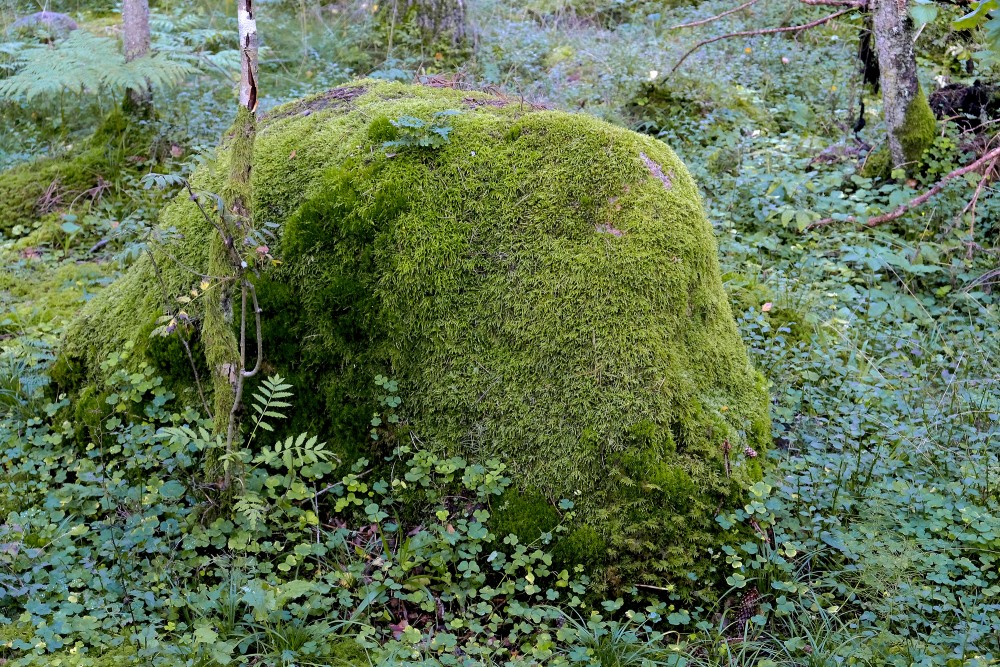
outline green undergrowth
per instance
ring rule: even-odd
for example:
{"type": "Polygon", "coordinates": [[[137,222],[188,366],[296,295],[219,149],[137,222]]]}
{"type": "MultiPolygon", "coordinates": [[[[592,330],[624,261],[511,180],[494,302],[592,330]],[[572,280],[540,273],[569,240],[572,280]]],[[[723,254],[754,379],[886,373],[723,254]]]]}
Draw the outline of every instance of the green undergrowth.
{"type": "Polygon", "coordinates": [[[60,210],[82,199],[93,199],[105,195],[107,188],[114,185],[120,174],[146,164],[154,164],[152,129],[150,123],[132,118],[119,111],[113,111],[101,123],[91,136],[81,140],[79,145],[66,147],[64,154],[53,155],[20,164],[0,173],[0,232],[8,236],[15,227],[30,229],[37,218],[51,212],[60,210]]]}
{"type": "MultiPolygon", "coordinates": [[[[281,224],[280,262],[255,280],[261,307],[266,368],[278,370],[304,391],[290,428],[323,433],[347,462],[380,445],[365,445],[377,402],[370,378],[389,372],[412,397],[403,416],[407,430],[430,451],[504,460],[517,475],[518,486],[554,500],[580,495],[580,536],[567,538],[583,550],[566,558],[600,563],[602,585],[618,588],[637,578],[686,594],[711,592],[719,532],[714,517],[719,508],[730,507],[762,472],[756,456],[768,448],[767,406],[762,380],[748,364],[722,288],[714,243],[686,169],[663,144],[582,116],[526,109],[515,102],[476,93],[364,81],[277,109],[261,122],[255,146],[254,209],[256,220],[281,224]]],[[[189,318],[199,321],[199,300],[219,288],[211,275],[200,287],[211,228],[186,194],[167,207],[161,222],[182,231],[183,240],[158,255],[159,274],[144,260],[84,309],[71,327],[55,375],[63,387],[103,381],[99,361],[132,340],[137,359],[151,359],[148,326],[163,314],[163,296],[183,298],[189,318]]],[[[215,167],[192,177],[197,190],[218,190],[230,156],[225,146],[215,167]]],[[[213,336],[202,329],[200,343],[213,360],[213,336]]],[[[228,382],[212,367],[210,383],[228,382]]],[[[185,361],[161,361],[161,372],[185,361]]]]}

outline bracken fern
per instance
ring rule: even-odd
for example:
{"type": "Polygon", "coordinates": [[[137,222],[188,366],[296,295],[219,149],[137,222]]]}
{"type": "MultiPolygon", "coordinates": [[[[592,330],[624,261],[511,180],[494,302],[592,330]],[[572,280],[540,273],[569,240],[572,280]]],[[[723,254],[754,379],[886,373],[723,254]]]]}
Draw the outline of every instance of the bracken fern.
{"type": "Polygon", "coordinates": [[[40,45],[28,47],[20,51],[15,62],[16,74],[0,81],[0,99],[33,99],[65,92],[97,94],[102,93],[120,93],[129,88],[136,89],[145,87],[164,88],[178,84],[197,70],[192,64],[179,59],[176,54],[155,53],[127,63],[115,40],[96,36],[81,30],[54,46],[40,45]]]}

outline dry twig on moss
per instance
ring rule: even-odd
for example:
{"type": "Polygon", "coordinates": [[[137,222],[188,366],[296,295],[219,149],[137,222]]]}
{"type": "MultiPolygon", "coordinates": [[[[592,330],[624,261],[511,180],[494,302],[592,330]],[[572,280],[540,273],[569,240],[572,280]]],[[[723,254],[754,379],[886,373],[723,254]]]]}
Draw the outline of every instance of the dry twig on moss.
{"type": "Polygon", "coordinates": [[[686,52],[670,70],[672,72],[676,71],[687,58],[702,47],[715,42],[730,38],[755,36],[803,31],[822,25],[847,13],[855,11],[858,6],[853,4],[847,8],[808,23],[800,25],[729,33],[700,41],[693,47],[686,52]]]}
{"type": "MultiPolygon", "coordinates": [[[[954,170],[945,176],[924,193],[905,203],[900,205],[891,212],[869,218],[863,223],[864,227],[871,228],[900,218],[907,212],[925,203],[934,196],[940,193],[950,181],[976,170],[986,164],[997,160],[1000,156],[1000,145],[968,165],[954,170]]],[[[841,220],[830,218],[825,218],[812,223],[805,228],[806,231],[837,222],[852,223],[858,223],[860,219],[855,216],[849,216],[841,220]]]]}

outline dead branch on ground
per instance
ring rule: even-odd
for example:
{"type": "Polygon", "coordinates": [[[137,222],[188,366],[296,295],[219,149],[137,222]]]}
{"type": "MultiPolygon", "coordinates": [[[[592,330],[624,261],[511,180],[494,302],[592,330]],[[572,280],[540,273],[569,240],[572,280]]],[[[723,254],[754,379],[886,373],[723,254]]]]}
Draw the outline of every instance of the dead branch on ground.
{"type": "Polygon", "coordinates": [[[671,73],[677,70],[684,61],[691,55],[702,47],[709,44],[729,38],[746,37],[804,31],[824,24],[843,15],[856,10],[857,5],[852,5],[847,8],[808,23],[794,26],[735,32],[722,35],[700,41],[685,53],[671,69],[671,73]]]}
{"type": "Polygon", "coordinates": [[[668,30],[674,30],[695,27],[710,23],[732,14],[743,10],[755,4],[758,0],[750,0],[735,8],[723,12],[705,19],[694,21],[689,23],[679,24],[668,28],[668,30]]]}
{"type": "MultiPolygon", "coordinates": [[[[891,212],[869,218],[863,223],[863,227],[870,228],[898,219],[911,210],[925,203],[943,190],[947,183],[968,173],[975,171],[984,165],[1000,159],[1000,146],[989,151],[973,162],[963,167],[954,170],[945,176],[924,193],[905,203],[900,205],[891,212]]],[[[849,223],[857,223],[861,220],[855,216],[849,216],[843,219],[825,218],[808,225],[805,229],[807,231],[830,224],[838,222],[849,223]]]]}

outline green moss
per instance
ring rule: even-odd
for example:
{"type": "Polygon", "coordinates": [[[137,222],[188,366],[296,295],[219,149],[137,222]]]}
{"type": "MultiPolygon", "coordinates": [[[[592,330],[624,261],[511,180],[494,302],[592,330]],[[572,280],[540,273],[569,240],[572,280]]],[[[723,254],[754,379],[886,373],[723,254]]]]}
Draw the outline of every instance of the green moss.
{"type": "MultiPolygon", "coordinates": [[[[237,269],[233,254],[219,233],[210,236],[207,274],[217,278],[216,288],[208,291],[205,297],[203,337],[208,365],[215,389],[213,412],[216,432],[225,434],[236,397],[233,382],[228,378],[238,371],[239,343],[234,327],[233,304],[242,290],[234,281],[237,269]]],[[[246,236],[239,228],[252,222],[253,200],[252,174],[253,150],[256,134],[256,117],[242,105],[227,136],[226,147],[229,157],[228,177],[222,186],[222,197],[227,207],[239,220],[227,218],[219,222],[225,233],[237,247],[246,236]]]]}
{"type": "Polygon", "coordinates": [[[341,667],[347,665],[356,665],[360,667],[368,667],[373,663],[363,647],[355,641],[351,639],[343,639],[333,643],[329,652],[329,659],[332,667],[341,667]]]}
{"type": "MultiPolygon", "coordinates": [[[[917,94],[911,102],[906,114],[903,128],[897,135],[902,145],[908,171],[914,171],[922,161],[924,152],[932,145],[936,136],[936,119],[922,88],[918,86],[917,94]]],[[[865,178],[888,178],[891,174],[893,167],[891,155],[887,147],[883,147],[871,153],[866,160],[861,173],[865,178]]]]}
{"type": "Polygon", "coordinates": [[[61,324],[71,319],[84,303],[102,283],[109,279],[109,267],[97,263],[85,262],[77,263],[73,262],[61,264],[53,270],[50,264],[42,261],[26,262],[16,269],[0,270],[0,293],[12,302],[6,320],[8,324],[0,324],[0,334],[14,331],[26,326],[44,323],[61,324]]]}
{"type": "Polygon", "coordinates": [[[30,223],[47,212],[61,208],[103,181],[112,182],[128,167],[128,157],[149,154],[151,144],[149,124],[130,121],[122,112],[114,112],[108,116],[91,136],[65,154],[42,158],[15,167],[0,173],[0,233],[7,233],[16,225],[30,223]]]}
{"type": "Polygon", "coordinates": [[[379,116],[372,121],[368,129],[368,137],[374,144],[379,144],[397,139],[399,135],[398,130],[392,123],[390,119],[384,116],[379,116]]]}
{"type": "Polygon", "coordinates": [[[882,147],[875,149],[868,155],[861,169],[861,175],[866,178],[879,179],[884,179],[890,176],[892,169],[892,159],[887,145],[882,147]]]}
{"type": "MultiPolygon", "coordinates": [[[[280,263],[256,281],[263,314],[265,366],[294,380],[299,398],[295,427],[317,431],[348,460],[366,445],[367,424],[376,405],[372,378],[379,373],[399,380],[407,424],[429,449],[480,459],[495,457],[505,461],[518,490],[548,499],[571,498],[577,503],[576,550],[596,544],[586,559],[608,563],[601,578],[609,587],[629,582],[669,583],[687,595],[715,576],[708,553],[724,540],[714,516],[743,503],[743,491],[761,472],[740,454],[747,444],[762,453],[769,445],[767,398],[762,378],[750,366],[722,287],[713,235],[686,167],[665,144],[582,115],[534,110],[480,93],[365,81],[282,108],[260,123],[254,150],[253,211],[257,220],[281,223],[280,263]],[[452,108],[450,142],[440,148],[383,149],[385,122],[406,115],[425,119],[452,108]],[[734,453],[727,467],[723,446],[728,440],[734,453]]],[[[161,314],[148,261],[142,261],[87,305],[71,328],[62,353],[100,383],[99,361],[161,314]]],[[[183,293],[210,267],[210,230],[193,204],[183,196],[167,207],[162,220],[185,234],[160,262],[168,293],[183,293]]],[[[232,159],[224,146],[214,167],[195,174],[196,187],[219,192],[232,159]]],[[[537,513],[528,512],[528,524],[547,525],[537,513]]]]}
{"type": "MultiPolygon", "coordinates": [[[[542,546],[546,534],[551,541],[544,548],[553,555],[553,566],[556,570],[573,568],[579,564],[592,571],[600,565],[607,555],[607,544],[595,527],[585,524],[570,524],[567,531],[555,531],[562,519],[554,504],[536,489],[523,490],[515,488],[506,492],[491,506],[490,529],[501,541],[509,535],[515,535],[518,544],[542,546]]],[[[508,548],[507,544],[497,546],[502,549],[508,548]]]]}
{"type": "Polygon", "coordinates": [[[917,93],[907,110],[903,128],[897,135],[903,147],[905,159],[908,164],[916,164],[921,162],[925,151],[933,142],[936,135],[936,120],[933,112],[930,107],[922,87],[918,86],[917,93]]]}
{"type": "Polygon", "coordinates": [[[549,500],[536,488],[524,492],[514,489],[504,493],[491,508],[490,529],[501,539],[509,535],[514,535],[520,544],[530,545],[538,543],[543,534],[552,532],[560,522],[559,513],[549,500]]]}

